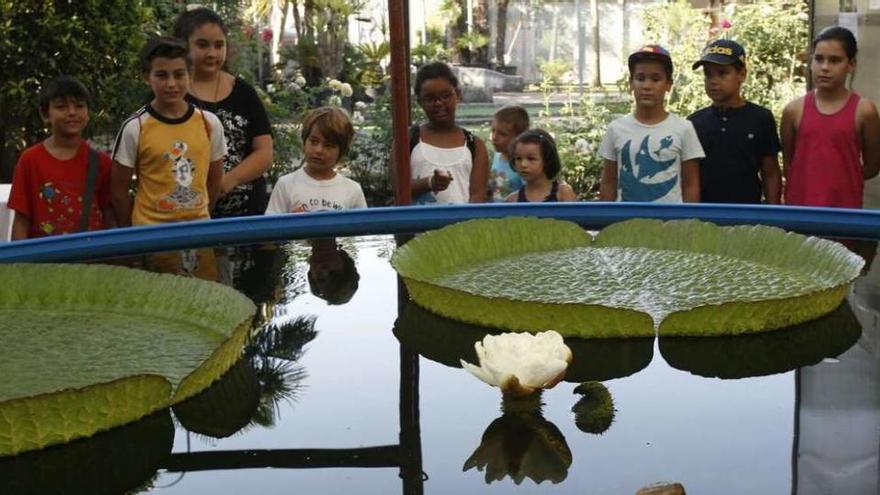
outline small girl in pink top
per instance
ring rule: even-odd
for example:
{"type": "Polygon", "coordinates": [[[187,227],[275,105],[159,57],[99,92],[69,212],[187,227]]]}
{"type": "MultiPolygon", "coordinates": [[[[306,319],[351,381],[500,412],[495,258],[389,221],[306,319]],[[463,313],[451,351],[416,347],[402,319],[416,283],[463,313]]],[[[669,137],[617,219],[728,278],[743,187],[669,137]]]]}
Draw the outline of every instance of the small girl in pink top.
{"type": "Polygon", "coordinates": [[[857,40],[849,30],[836,26],[822,30],[812,42],[811,71],[814,90],[788,103],[782,115],[781,133],[786,184],[784,202],[789,205],[862,208],[864,181],[877,175],[880,170],[880,119],[875,104],[847,88],[847,77],[856,71],[857,40]]]}

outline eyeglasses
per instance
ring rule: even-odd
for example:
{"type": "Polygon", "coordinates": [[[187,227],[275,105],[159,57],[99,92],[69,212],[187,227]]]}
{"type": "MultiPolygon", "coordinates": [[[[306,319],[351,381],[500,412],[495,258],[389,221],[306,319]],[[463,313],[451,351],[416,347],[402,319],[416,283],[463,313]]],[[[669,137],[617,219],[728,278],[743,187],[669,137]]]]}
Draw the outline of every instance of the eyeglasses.
{"type": "Polygon", "coordinates": [[[419,99],[422,104],[427,106],[436,103],[441,103],[445,104],[451,102],[456,95],[456,92],[448,91],[436,96],[431,95],[421,96],[420,95],[419,99]]]}

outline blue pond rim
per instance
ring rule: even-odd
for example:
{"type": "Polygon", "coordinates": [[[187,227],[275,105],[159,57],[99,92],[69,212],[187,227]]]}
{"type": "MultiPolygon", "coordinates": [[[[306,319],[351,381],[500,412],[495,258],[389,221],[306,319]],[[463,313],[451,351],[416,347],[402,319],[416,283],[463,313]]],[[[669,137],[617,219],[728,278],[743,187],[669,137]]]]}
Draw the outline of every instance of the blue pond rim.
{"type": "Polygon", "coordinates": [[[664,220],[693,218],[721,225],[764,224],[808,235],[873,240],[880,240],[880,210],[752,205],[576,202],[572,203],[486,204],[433,206],[405,206],[233,218],[115,229],[81,233],[0,244],[0,262],[53,262],[78,261],[193,248],[327,237],[343,237],[365,235],[416,233],[471,219],[513,216],[531,216],[572,221],[588,229],[598,230],[610,224],[633,218],[650,218],[664,220]]]}

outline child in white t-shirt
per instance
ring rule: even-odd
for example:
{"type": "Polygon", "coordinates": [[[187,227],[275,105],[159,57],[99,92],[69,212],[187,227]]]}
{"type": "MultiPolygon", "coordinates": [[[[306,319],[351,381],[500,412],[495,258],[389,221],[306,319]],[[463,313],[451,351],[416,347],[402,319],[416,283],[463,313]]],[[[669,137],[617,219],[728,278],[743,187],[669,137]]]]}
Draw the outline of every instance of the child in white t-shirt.
{"type": "Polygon", "coordinates": [[[647,45],[629,56],[630,85],[635,101],[635,111],[631,114],[614,120],[609,126],[599,150],[604,162],[600,188],[600,201],[682,202],[700,202],[699,160],[705,156],[699,139],[690,121],[666,111],[664,101],[666,93],[671,90],[673,66],[669,52],[657,45],[647,45]]]}
{"type": "Polygon", "coordinates": [[[360,185],[356,182],[337,173],[335,167],[348,150],[354,135],[354,130],[350,119],[344,110],[336,107],[323,107],[310,111],[305,118],[301,135],[304,145],[304,165],[297,170],[280,178],[273,189],[265,214],[297,213],[302,212],[362,208],[367,208],[364,194],[360,185]]]}

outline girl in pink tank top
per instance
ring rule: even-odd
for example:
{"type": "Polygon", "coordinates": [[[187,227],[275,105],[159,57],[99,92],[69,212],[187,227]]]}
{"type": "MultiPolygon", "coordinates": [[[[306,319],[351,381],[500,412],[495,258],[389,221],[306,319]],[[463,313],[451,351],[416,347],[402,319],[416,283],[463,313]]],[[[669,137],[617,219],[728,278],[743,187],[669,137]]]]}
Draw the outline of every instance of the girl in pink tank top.
{"type": "Polygon", "coordinates": [[[812,43],[811,71],[815,90],[787,104],[782,117],[782,138],[786,180],[785,189],[785,203],[789,205],[862,208],[865,179],[872,177],[880,170],[880,141],[875,137],[880,130],[880,118],[873,103],[862,98],[846,87],[847,77],[855,71],[856,42],[852,32],[837,26],[823,30],[812,43]],[[820,108],[832,109],[824,112],[820,108]]]}

